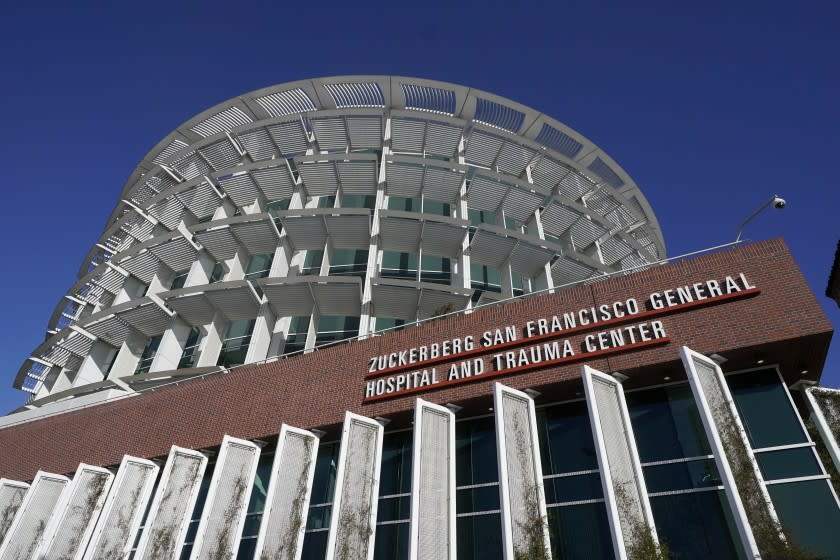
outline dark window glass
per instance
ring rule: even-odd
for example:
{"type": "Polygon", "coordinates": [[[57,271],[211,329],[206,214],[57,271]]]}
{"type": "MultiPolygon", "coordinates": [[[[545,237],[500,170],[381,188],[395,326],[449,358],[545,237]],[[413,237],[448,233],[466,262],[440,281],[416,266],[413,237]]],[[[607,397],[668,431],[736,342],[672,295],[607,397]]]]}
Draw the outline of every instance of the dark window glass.
{"type": "Polygon", "coordinates": [[[451,278],[451,266],[449,258],[423,254],[421,258],[421,281],[433,283],[445,284],[449,285],[451,278]]]}
{"type": "Polygon", "coordinates": [[[307,339],[310,320],[310,316],[298,316],[291,319],[289,330],[283,351],[286,354],[301,351],[305,349],[306,339],[307,339]]]}
{"type": "Polygon", "coordinates": [[[404,432],[390,433],[385,435],[383,441],[382,466],[381,465],[379,496],[385,496],[411,492],[412,437],[412,431],[404,432]]]}
{"type": "Polygon", "coordinates": [[[825,479],[768,485],[768,490],[782,525],[790,530],[796,542],[805,548],[816,553],[818,557],[829,558],[840,558],[840,533],[837,529],[840,525],[840,511],[825,479]]]}
{"type": "Polygon", "coordinates": [[[184,287],[187,278],[189,273],[189,269],[177,272],[176,272],[171,284],[170,287],[171,290],[178,289],[184,287]]]}
{"type": "Polygon", "coordinates": [[[698,456],[711,454],[706,435],[688,383],[626,393],[626,398],[639,454],[642,462],[656,461],[698,456]]]}
{"type": "Polygon", "coordinates": [[[530,291],[530,279],[514,271],[511,271],[512,289],[514,296],[520,296],[530,291]]]}
{"type": "Polygon", "coordinates": [[[274,254],[263,254],[261,255],[252,255],[249,259],[245,272],[244,279],[253,281],[268,276],[273,259],[274,254]]]}
{"type": "Polygon", "coordinates": [[[492,511],[500,509],[500,504],[499,487],[495,484],[487,486],[481,486],[457,490],[456,509],[457,513],[468,513],[484,511],[492,511]]]}
{"type": "Polygon", "coordinates": [[[216,263],[212,271],[211,275],[209,279],[209,283],[213,283],[218,282],[223,280],[226,272],[225,267],[223,263],[216,263]]]}
{"type": "Polygon", "coordinates": [[[818,463],[812,446],[796,448],[756,453],[756,458],[763,476],[764,480],[776,480],[806,476],[823,475],[818,463]]]}
{"type": "Polygon", "coordinates": [[[775,369],[766,369],[728,376],[726,380],[732,394],[753,448],[759,448],[807,442],[807,440],[797,416],[775,369]]]}
{"type": "Polygon", "coordinates": [[[318,208],[332,208],[335,206],[335,202],[336,196],[322,196],[318,198],[318,208]]]}
{"type": "Polygon", "coordinates": [[[399,330],[401,329],[394,328],[404,325],[406,321],[403,319],[380,317],[376,317],[375,330],[379,331],[387,329],[399,330]]]}
{"type": "Polygon", "coordinates": [[[737,530],[732,519],[724,492],[721,490],[650,497],[650,501],[654,516],[658,537],[668,545],[672,558],[683,560],[734,559],[742,558],[737,530]]]}
{"type": "Polygon", "coordinates": [[[386,277],[413,280],[417,280],[418,260],[418,255],[411,253],[404,253],[389,251],[383,251],[381,270],[380,276],[386,277]]]}
{"type": "Polygon", "coordinates": [[[376,528],[374,547],[374,560],[404,560],[408,558],[409,533],[409,522],[392,524],[380,525],[376,528]]]}
{"type": "Polygon", "coordinates": [[[317,454],[313,484],[303,546],[302,559],[321,560],[325,557],[327,544],[328,530],[318,530],[329,528],[331,508],[335,486],[339,446],[338,442],[319,445],[317,454]]]}
{"type": "Polygon", "coordinates": [[[252,559],[256,547],[256,543],[265,506],[266,496],[274,458],[274,454],[261,454],[246,513],[246,516],[237,556],[238,560],[252,559]]]}
{"type": "Polygon", "coordinates": [[[138,363],[134,373],[137,374],[141,374],[148,373],[155,357],[163,335],[157,335],[149,338],[138,363]]]}
{"type": "Polygon", "coordinates": [[[334,276],[347,276],[349,275],[358,276],[364,279],[367,268],[368,254],[368,250],[338,249],[333,249],[330,261],[329,275],[334,276]]]}
{"type": "Polygon", "coordinates": [[[483,223],[494,225],[496,224],[496,217],[493,212],[477,210],[469,207],[468,212],[468,216],[472,226],[477,226],[483,223]]]}
{"type": "Polygon", "coordinates": [[[546,503],[551,504],[598,499],[603,499],[603,493],[602,485],[599,473],[550,478],[544,480],[546,503]]]}
{"type": "Polygon", "coordinates": [[[495,425],[493,416],[474,420],[458,422],[456,426],[456,485],[461,486],[498,482],[498,476],[496,450],[495,425]]]}
{"type": "Polygon", "coordinates": [[[433,201],[434,200],[425,199],[423,202],[423,212],[425,213],[444,216],[451,216],[451,209],[448,203],[433,201]]]}
{"type": "Polygon", "coordinates": [[[461,517],[457,518],[457,560],[502,560],[501,517],[499,513],[487,514],[461,517]]]}
{"type": "Polygon", "coordinates": [[[570,505],[559,507],[548,508],[548,521],[553,557],[566,560],[606,560],[614,558],[611,537],[605,503],[594,503],[570,505]]]}
{"type": "Polygon", "coordinates": [[[401,496],[403,497],[385,498],[379,499],[376,522],[378,523],[403,520],[408,521],[410,517],[411,496],[401,496]]]}
{"type": "Polygon", "coordinates": [[[245,320],[231,321],[228,327],[227,333],[222,345],[217,364],[225,367],[244,364],[249,346],[255,322],[253,319],[249,320],[245,320]]]}
{"type": "Polygon", "coordinates": [[[718,486],[722,484],[714,459],[703,459],[693,461],[647,466],[643,470],[647,491],[652,493],[718,486]]]}
{"type": "Polygon", "coordinates": [[[323,257],[323,250],[307,250],[303,266],[300,273],[302,275],[320,275],[320,273],[323,257]]]}
{"type": "Polygon", "coordinates": [[[497,292],[501,292],[501,273],[498,269],[477,263],[471,263],[471,286],[473,289],[497,292]]]}
{"type": "Polygon", "coordinates": [[[319,318],[315,344],[318,345],[352,338],[358,335],[359,324],[360,318],[347,316],[325,316],[319,318]]]}
{"type": "Polygon", "coordinates": [[[376,197],[372,195],[353,195],[343,194],[340,203],[342,208],[365,208],[372,209],[375,207],[376,197]]]}
{"type": "Polygon", "coordinates": [[[309,533],[306,533],[303,546],[301,560],[324,560],[326,554],[328,534],[327,530],[309,533]]]}
{"type": "Polygon", "coordinates": [[[393,196],[388,196],[388,209],[392,210],[416,212],[420,212],[422,207],[420,198],[409,198],[393,196]]]}
{"type": "Polygon", "coordinates": [[[288,210],[290,203],[290,199],[281,199],[267,204],[265,212],[273,213],[279,211],[288,210]]]}
{"type": "Polygon", "coordinates": [[[183,352],[178,365],[178,369],[181,369],[194,367],[198,349],[200,345],[201,331],[198,327],[192,327],[185,343],[183,352]]]}
{"type": "Polygon", "coordinates": [[[537,412],[537,421],[541,453],[543,474],[546,475],[597,469],[598,465],[593,437],[585,402],[580,401],[543,408],[537,412]]]}
{"type": "Polygon", "coordinates": [[[215,464],[207,466],[190,520],[180,558],[182,560],[187,560],[191,553],[197,532],[198,526],[204,507],[206,501],[215,464]]]}

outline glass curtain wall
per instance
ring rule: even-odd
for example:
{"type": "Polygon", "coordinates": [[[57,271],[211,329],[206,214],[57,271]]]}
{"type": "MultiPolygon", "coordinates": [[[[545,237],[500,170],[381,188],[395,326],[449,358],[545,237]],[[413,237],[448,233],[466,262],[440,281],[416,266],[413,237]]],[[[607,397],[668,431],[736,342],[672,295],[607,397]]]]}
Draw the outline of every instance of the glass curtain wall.
{"type": "Polygon", "coordinates": [[[319,445],[314,476],[313,487],[310,502],[301,560],[323,560],[326,555],[326,551],[336,479],[339,448],[339,442],[333,442],[319,445]]]}
{"type": "Polygon", "coordinates": [[[411,502],[412,430],[388,433],[384,435],[374,550],[374,560],[408,560],[409,529],[411,502]]]}

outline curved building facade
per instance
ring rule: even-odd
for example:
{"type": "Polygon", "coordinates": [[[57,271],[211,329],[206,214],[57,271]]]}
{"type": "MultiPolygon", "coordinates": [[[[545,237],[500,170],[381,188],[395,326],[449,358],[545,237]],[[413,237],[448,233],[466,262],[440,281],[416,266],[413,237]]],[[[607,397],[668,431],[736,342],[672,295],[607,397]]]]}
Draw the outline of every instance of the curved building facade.
{"type": "Polygon", "coordinates": [[[23,365],[14,384],[38,398],[103,381],[112,371],[119,377],[183,368],[250,363],[457,310],[643,266],[666,256],[656,218],[637,185],[610,157],[583,136],[537,111],[489,93],[452,84],[398,77],[350,76],[284,84],[252,92],[217,105],[186,122],[157,144],[130,175],[104,230],[81,265],[77,279],[50,319],[47,338],[23,365]]]}
{"type": "Polygon", "coordinates": [[[108,224],[51,320],[47,338],[23,365],[15,385],[33,394],[26,407],[0,418],[0,559],[153,560],[588,560],[840,558],[840,474],[840,391],[818,387],[832,335],[831,326],[782,240],[751,243],[668,262],[656,220],[632,179],[596,146],[561,124],[511,101],[451,84],[394,77],[363,76],[294,82],[244,95],[198,115],[161,141],[131,175],[108,224]]]}

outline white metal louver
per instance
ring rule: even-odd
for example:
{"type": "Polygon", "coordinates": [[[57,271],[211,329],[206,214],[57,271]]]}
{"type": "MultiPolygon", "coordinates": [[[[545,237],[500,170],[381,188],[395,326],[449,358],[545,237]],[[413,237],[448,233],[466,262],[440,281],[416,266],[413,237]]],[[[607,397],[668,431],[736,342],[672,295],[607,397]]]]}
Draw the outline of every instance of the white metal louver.
{"type": "Polygon", "coordinates": [[[43,542],[47,525],[56,506],[70,481],[67,477],[39,471],[32,482],[29,490],[24,497],[17,514],[9,527],[4,541],[0,548],[0,560],[30,560],[43,542]]]}
{"type": "Polygon", "coordinates": [[[108,469],[84,464],[80,464],[69,486],[60,499],[46,528],[43,543],[36,557],[40,560],[76,560],[82,557],[112,484],[114,475],[108,469]]]}
{"type": "Polygon", "coordinates": [[[455,474],[455,415],[444,407],[418,399],[415,408],[413,451],[411,512],[409,550],[409,560],[455,560],[457,551],[456,539],[455,474]]]}
{"type": "Polygon", "coordinates": [[[601,477],[616,558],[623,560],[628,558],[627,547],[633,544],[642,531],[648,530],[656,542],[656,532],[652,513],[622,386],[615,378],[584,365],[582,369],[582,376],[601,477]]]}
{"type": "Polygon", "coordinates": [[[312,488],[319,439],[310,432],[289,426],[284,424],[281,428],[274,460],[256,547],[255,558],[282,559],[298,560],[301,556],[307,515],[312,488]]]}
{"type": "MultiPolygon", "coordinates": [[[[835,389],[830,389],[822,387],[808,387],[803,392],[807,405],[811,412],[811,416],[829,453],[835,468],[840,469],[840,446],[836,435],[840,429],[840,422],[838,418],[838,412],[832,404],[834,399],[839,392],[835,389]]],[[[2,541],[2,527],[0,527],[0,541],[2,541]]]]}
{"type": "Polygon", "coordinates": [[[347,558],[372,560],[374,551],[375,526],[384,428],[375,420],[348,412],[345,416],[336,478],[335,497],[333,502],[327,548],[326,560],[343,560],[347,558]]]}
{"type": "Polygon", "coordinates": [[[134,557],[137,560],[178,560],[185,539],[190,517],[196,502],[207,463],[207,457],[199,452],[183,448],[172,446],[146,520],[144,529],[134,557]]]}
{"type": "Polygon", "coordinates": [[[117,560],[125,558],[134,543],[142,518],[150,499],[159,470],[156,464],[147,460],[129,456],[124,456],[112,485],[111,491],[103,507],[84,556],[84,560],[117,560]]]}
{"type": "Polygon", "coordinates": [[[4,538],[14,519],[21,505],[26,493],[29,488],[29,484],[3,478],[0,478],[0,546],[2,546],[4,538]]]}
{"type": "Polygon", "coordinates": [[[260,447],[249,441],[235,438],[225,435],[219,453],[198,527],[190,558],[194,560],[232,560],[236,556],[260,455],[260,447]]]}
{"type": "Polygon", "coordinates": [[[533,400],[526,394],[498,383],[494,383],[494,406],[496,421],[497,458],[499,467],[500,493],[502,512],[503,550],[505,560],[530,556],[543,550],[548,554],[550,550],[546,507],[534,405],[533,400]],[[533,531],[534,524],[541,524],[544,531],[533,531]]]}
{"type": "MultiPolygon", "coordinates": [[[[748,558],[761,558],[760,552],[748,520],[747,513],[737,487],[725,444],[721,435],[721,429],[733,429],[740,437],[759,481],[761,476],[728,387],[719,366],[712,360],[686,347],[681,347],[680,354],[692,391],[716,464],[741,542],[742,547],[748,558]],[[726,427],[719,426],[722,421],[726,427]]],[[[768,507],[773,508],[768,496],[764,496],[768,507]]],[[[763,484],[759,484],[765,494],[766,490],[763,484]]]]}

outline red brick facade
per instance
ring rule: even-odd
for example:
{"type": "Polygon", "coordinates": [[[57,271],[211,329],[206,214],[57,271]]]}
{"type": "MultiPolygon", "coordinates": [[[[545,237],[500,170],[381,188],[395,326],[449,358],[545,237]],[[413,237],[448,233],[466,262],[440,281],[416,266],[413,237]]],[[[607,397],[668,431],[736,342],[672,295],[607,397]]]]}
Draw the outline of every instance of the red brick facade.
{"type": "MultiPolygon", "coordinates": [[[[724,371],[752,367],[760,357],[768,364],[778,363],[788,382],[803,377],[818,379],[833,331],[783,242],[777,239],[692,259],[475,312],[376,337],[265,364],[240,367],[226,373],[168,386],[127,398],[0,429],[0,476],[28,480],[40,469],[61,473],[74,471],[79,462],[101,465],[117,464],[125,453],[147,458],[164,455],[172,444],[196,449],[219,445],[224,434],[251,439],[267,439],[277,434],[282,422],[305,428],[335,428],[347,410],[373,417],[384,416],[406,423],[417,396],[438,403],[455,403],[465,407],[464,413],[488,410],[494,380],[518,388],[534,388],[543,393],[543,401],[571,398],[580,390],[579,373],[581,362],[607,372],[619,371],[629,376],[627,387],[662,382],[663,378],[679,379],[678,348],[684,344],[701,353],[718,353],[728,358],[724,371]],[[470,382],[364,403],[369,358],[471,334],[478,339],[484,331],[515,324],[521,334],[528,321],[634,297],[642,307],[652,293],[709,280],[723,281],[726,276],[737,277],[741,272],[757,290],[708,305],[672,309],[650,319],[629,320],[622,327],[656,319],[662,322],[668,338],[644,347],[604,354],[580,355],[585,336],[615,327],[596,325],[567,337],[580,359],[509,375],[479,376],[470,382]]],[[[491,374],[492,349],[483,356],[491,374]]],[[[439,377],[449,365],[445,362],[438,365],[439,377]]]]}

